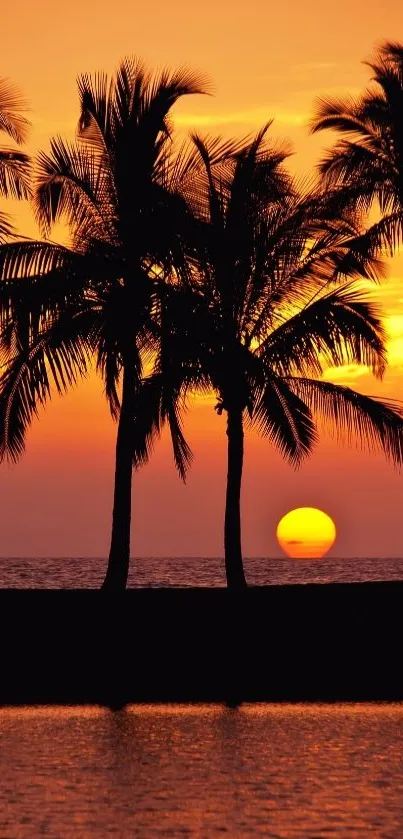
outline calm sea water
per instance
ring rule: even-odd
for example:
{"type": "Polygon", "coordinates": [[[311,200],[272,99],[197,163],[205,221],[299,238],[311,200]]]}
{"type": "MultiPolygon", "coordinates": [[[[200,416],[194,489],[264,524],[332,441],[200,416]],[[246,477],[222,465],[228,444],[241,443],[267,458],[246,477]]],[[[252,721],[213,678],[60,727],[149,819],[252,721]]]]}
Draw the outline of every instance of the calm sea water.
{"type": "MultiPolygon", "coordinates": [[[[248,583],[255,585],[271,585],[284,583],[339,582],[374,580],[403,580],[403,558],[376,558],[372,559],[358,558],[327,558],[320,560],[300,560],[253,558],[244,560],[248,583]]],[[[101,584],[106,568],[106,559],[90,558],[64,558],[60,559],[38,558],[0,558],[0,588],[98,588],[101,584]]],[[[176,586],[180,587],[201,586],[225,586],[224,562],[222,558],[136,558],[132,559],[128,587],[139,587],[176,586]]]]}
{"type": "Polygon", "coordinates": [[[304,706],[246,705],[234,710],[218,706],[133,706],[116,713],[98,708],[0,709],[0,836],[5,839],[121,837],[142,839],[192,837],[196,839],[271,837],[278,839],[349,839],[375,837],[382,839],[400,839],[403,835],[403,705],[304,706]]]}

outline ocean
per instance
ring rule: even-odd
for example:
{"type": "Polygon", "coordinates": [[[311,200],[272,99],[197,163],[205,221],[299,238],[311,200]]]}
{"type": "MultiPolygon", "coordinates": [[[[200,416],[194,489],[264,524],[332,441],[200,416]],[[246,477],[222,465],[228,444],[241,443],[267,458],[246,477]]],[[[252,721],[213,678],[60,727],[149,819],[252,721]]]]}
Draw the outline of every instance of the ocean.
{"type": "MultiPolygon", "coordinates": [[[[403,558],[326,558],[318,560],[301,560],[258,558],[245,558],[245,569],[248,582],[252,585],[267,585],[365,581],[370,580],[403,580],[403,558]]],[[[105,558],[39,558],[0,558],[0,588],[49,588],[53,589],[88,588],[99,588],[104,576],[107,562],[105,558]]],[[[224,562],[222,558],[176,558],[172,557],[160,558],[132,558],[128,587],[206,587],[225,586],[224,562]]]]}
{"type": "Polygon", "coordinates": [[[4,839],[77,839],[129,838],[142,839],[217,839],[224,836],[230,839],[324,839],[331,836],[335,839],[400,839],[403,835],[403,705],[347,705],[243,705],[234,710],[218,705],[130,706],[116,713],[99,707],[0,708],[0,836],[4,839]]]}

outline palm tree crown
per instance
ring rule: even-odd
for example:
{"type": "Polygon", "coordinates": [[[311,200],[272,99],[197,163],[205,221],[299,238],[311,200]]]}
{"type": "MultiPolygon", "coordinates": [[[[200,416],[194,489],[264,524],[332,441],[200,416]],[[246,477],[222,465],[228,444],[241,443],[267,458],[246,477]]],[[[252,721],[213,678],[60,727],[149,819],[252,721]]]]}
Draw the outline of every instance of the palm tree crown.
{"type": "MultiPolygon", "coordinates": [[[[180,179],[179,167],[171,159],[170,109],[180,96],[202,91],[203,81],[185,70],[151,76],[137,59],[125,59],[112,80],[101,74],[81,77],[78,83],[81,107],[77,142],[69,145],[60,138],[52,139],[50,153],[40,153],[37,168],[37,181],[33,199],[37,220],[46,234],[60,217],[68,220],[71,236],[70,248],[46,242],[17,242],[4,246],[1,253],[2,281],[0,292],[0,347],[6,366],[0,385],[0,454],[18,457],[23,449],[26,429],[39,404],[45,403],[53,387],[62,392],[88,371],[92,357],[103,375],[106,393],[113,416],[119,419],[115,484],[115,495],[109,583],[119,588],[126,583],[129,557],[132,460],[144,459],[148,453],[136,442],[136,395],[140,388],[145,351],[154,351],[158,344],[159,295],[175,295],[175,282],[164,293],[163,289],[173,274],[177,279],[186,268],[181,230],[185,206],[175,186],[180,179]]],[[[169,415],[178,467],[184,471],[187,452],[175,414],[175,405],[169,415]]]]}
{"type": "Polygon", "coordinates": [[[225,537],[227,579],[235,585],[243,585],[239,504],[242,469],[244,416],[272,441],[294,465],[310,452],[317,438],[314,414],[330,420],[337,433],[357,436],[364,444],[379,445],[397,464],[403,461],[403,412],[395,406],[318,379],[325,366],[355,362],[368,365],[376,376],[381,376],[385,365],[385,336],[377,308],[368,302],[354,280],[378,276],[381,266],[369,249],[362,249],[357,214],[350,211],[335,219],[328,215],[328,201],[321,195],[301,193],[284,170],[285,151],[270,148],[265,140],[268,125],[251,141],[231,147],[195,136],[193,140],[199,160],[183,190],[196,223],[197,263],[192,277],[197,303],[185,335],[183,352],[172,353],[175,358],[187,358],[180,371],[187,386],[211,385],[218,397],[217,411],[227,411],[228,467],[225,537]]]}
{"type": "Polygon", "coordinates": [[[338,199],[344,205],[348,202],[367,210],[379,206],[382,218],[372,226],[368,234],[372,246],[392,252],[403,239],[403,44],[386,42],[379,49],[375,58],[367,63],[372,72],[373,85],[356,99],[321,99],[311,126],[314,132],[326,129],[333,129],[343,135],[320,164],[320,170],[326,187],[336,187],[338,199]]]}

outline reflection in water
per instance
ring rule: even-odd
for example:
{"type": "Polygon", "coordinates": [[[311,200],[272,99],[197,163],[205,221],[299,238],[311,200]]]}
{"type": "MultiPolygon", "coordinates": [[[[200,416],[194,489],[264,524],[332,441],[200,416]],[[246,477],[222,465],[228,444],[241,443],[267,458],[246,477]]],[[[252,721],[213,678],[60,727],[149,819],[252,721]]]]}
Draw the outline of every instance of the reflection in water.
{"type": "Polygon", "coordinates": [[[69,837],[198,837],[208,839],[226,834],[230,837],[326,837],[403,837],[403,705],[350,705],[318,706],[244,705],[234,711],[218,705],[167,706],[132,706],[116,714],[100,708],[29,708],[0,710],[0,836],[4,839],[47,837],[62,839],[69,837]]]}

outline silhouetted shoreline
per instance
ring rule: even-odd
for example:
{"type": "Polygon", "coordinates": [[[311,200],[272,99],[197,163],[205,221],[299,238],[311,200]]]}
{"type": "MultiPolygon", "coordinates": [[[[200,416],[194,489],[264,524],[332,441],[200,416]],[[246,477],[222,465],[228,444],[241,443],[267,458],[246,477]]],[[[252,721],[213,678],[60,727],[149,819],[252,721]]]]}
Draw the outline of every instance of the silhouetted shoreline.
{"type": "Polygon", "coordinates": [[[0,688],[0,704],[100,703],[116,708],[130,702],[225,701],[232,705],[242,701],[365,701],[403,700],[403,682],[401,662],[403,582],[288,585],[250,588],[240,594],[221,589],[137,589],[113,596],[91,590],[0,590],[0,617],[2,644],[2,666],[0,688]]]}

